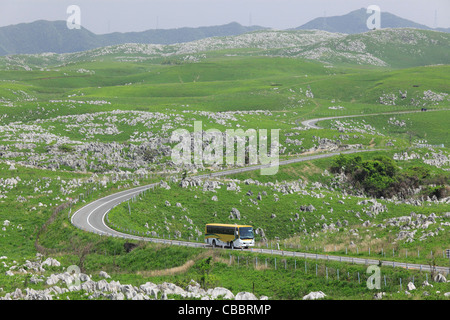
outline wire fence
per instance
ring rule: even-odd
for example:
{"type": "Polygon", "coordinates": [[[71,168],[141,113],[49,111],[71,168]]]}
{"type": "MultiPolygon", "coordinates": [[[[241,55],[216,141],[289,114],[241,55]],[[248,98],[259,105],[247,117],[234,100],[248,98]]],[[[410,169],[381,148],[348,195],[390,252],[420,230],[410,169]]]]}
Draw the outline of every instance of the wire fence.
{"type": "Polygon", "coordinates": [[[291,272],[316,277],[327,282],[351,282],[360,285],[366,286],[371,289],[378,284],[378,289],[385,289],[390,291],[397,290],[409,290],[414,287],[421,286],[428,286],[430,282],[434,282],[435,275],[427,272],[420,272],[408,273],[403,270],[393,271],[383,274],[377,274],[372,271],[366,266],[357,266],[353,265],[340,267],[336,267],[335,264],[320,263],[316,260],[312,259],[307,259],[283,257],[273,257],[265,255],[243,255],[230,253],[229,258],[228,265],[240,268],[244,268],[256,270],[277,270],[281,272],[291,272]]]}
{"type": "Polygon", "coordinates": [[[315,246],[289,243],[286,241],[263,241],[256,243],[255,247],[280,250],[301,251],[315,253],[333,253],[341,255],[364,256],[379,258],[421,258],[425,259],[442,258],[449,262],[449,258],[446,251],[450,248],[439,248],[427,250],[422,248],[411,249],[405,248],[376,246],[372,247],[371,246],[361,247],[355,245],[353,246],[338,247],[337,245],[315,246]]]}

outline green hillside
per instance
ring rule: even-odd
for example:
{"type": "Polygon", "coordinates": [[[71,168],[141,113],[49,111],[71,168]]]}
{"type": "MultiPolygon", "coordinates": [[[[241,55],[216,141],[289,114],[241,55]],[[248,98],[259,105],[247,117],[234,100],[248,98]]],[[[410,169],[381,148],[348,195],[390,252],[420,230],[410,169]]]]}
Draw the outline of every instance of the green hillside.
{"type": "MultiPolygon", "coordinates": [[[[43,291],[41,298],[66,299],[186,299],[179,294],[145,293],[141,284],[169,282],[186,289],[193,279],[205,290],[223,286],[235,295],[242,291],[253,292],[257,298],[299,300],[312,291],[323,291],[328,299],[372,299],[377,292],[385,292],[381,299],[406,300],[447,300],[447,283],[436,281],[437,274],[382,265],[381,271],[386,280],[378,291],[367,288],[367,265],[290,256],[292,251],[445,267],[449,260],[444,256],[449,242],[450,139],[448,131],[450,100],[449,34],[423,30],[401,29],[346,36],[322,31],[259,31],[233,36],[211,38],[175,45],[122,44],[73,53],[0,56],[0,283],[0,298],[30,297],[31,289],[43,291]],[[258,170],[196,181],[196,175],[236,168],[236,164],[174,163],[171,152],[175,142],[170,139],[175,129],[194,130],[194,121],[202,121],[202,130],[255,129],[279,130],[280,161],[314,156],[323,158],[282,165],[275,175],[264,175],[258,170]],[[156,182],[156,187],[114,207],[108,214],[107,226],[125,233],[167,240],[203,242],[206,222],[253,224],[259,249],[283,249],[283,257],[246,251],[208,250],[117,238],[87,232],[72,225],[70,218],[78,209],[107,195],[156,182]],[[83,282],[83,289],[62,290],[67,285],[54,279],[75,265],[93,280],[83,282]],[[119,292],[99,291],[99,287],[118,283],[123,285],[119,292]],[[416,281],[417,289],[405,292],[408,283],[416,281]],[[336,154],[358,150],[357,154],[344,157],[336,154]],[[304,121],[321,118],[315,125],[304,121]],[[112,278],[99,275],[105,270],[112,278]],[[421,285],[427,280],[433,287],[421,285]]],[[[202,141],[201,147],[210,147],[210,141],[202,141]]]]}

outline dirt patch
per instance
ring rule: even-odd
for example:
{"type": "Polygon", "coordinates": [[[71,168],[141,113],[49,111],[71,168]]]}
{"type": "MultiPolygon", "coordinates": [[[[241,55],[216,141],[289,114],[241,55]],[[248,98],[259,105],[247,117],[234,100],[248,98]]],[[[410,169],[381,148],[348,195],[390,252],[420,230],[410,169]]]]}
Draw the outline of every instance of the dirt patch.
{"type": "Polygon", "coordinates": [[[181,266],[176,267],[167,269],[156,270],[146,271],[141,271],[137,272],[138,275],[142,275],[146,277],[161,276],[173,275],[181,273],[184,273],[195,264],[195,260],[188,260],[186,263],[181,266]]]}
{"type": "Polygon", "coordinates": [[[214,261],[218,261],[226,263],[230,262],[218,257],[213,250],[207,250],[197,255],[195,258],[189,260],[182,265],[181,266],[165,269],[156,270],[140,271],[137,272],[138,275],[142,275],[147,277],[172,275],[184,273],[188,271],[198,260],[204,259],[211,256],[213,257],[214,261]]]}

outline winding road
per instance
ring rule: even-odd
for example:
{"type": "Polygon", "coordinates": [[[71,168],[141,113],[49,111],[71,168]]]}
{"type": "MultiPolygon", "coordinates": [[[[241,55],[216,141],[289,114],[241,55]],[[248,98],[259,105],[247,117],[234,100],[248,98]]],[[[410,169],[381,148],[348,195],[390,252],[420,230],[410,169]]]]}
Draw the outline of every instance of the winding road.
{"type": "MultiPolygon", "coordinates": [[[[321,127],[317,126],[317,122],[322,121],[337,119],[348,118],[360,117],[364,116],[365,117],[369,116],[386,115],[402,114],[419,113],[424,112],[415,110],[413,111],[409,110],[411,111],[399,111],[382,113],[366,114],[348,115],[336,116],[317,118],[305,120],[301,122],[303,126],[313,129],[322,129],[321,127]]],[[[450,109],[433,109],[432,110],[428,110],[425,112],[447,111],[450,109]]]]}
{"type": "MultiPolygon", "coordinates": [[[[111,229],[105,222],[106,216],[111,209],[123,202],[127,201],[145,191],[155,187],[158,183],[151,184],[134,188],[103,197],[84,206],[75,212],[71,217],[71,223],[76,227],[85,231],[107,236],[119,237],[127,239],[193,247],[210,247],[205,244],[196,242],[152,238],[131,234],[124,233],[111,229]]],[[[253,248],[245,250],[247,251],[284,256],[294,257],[335,261],[369,265],[378,265],[398,267],[426,271],[432,271],[429,265],[412,264],[389,261],[383,261],[357,258],[345,256],[334,256],[323,254],[316,254],[288,251],[253,248]]],[[[350,154],[362,152],[381,151],[376,149],[365,149],[363,150],[350,150],[346,151],[312,155],[299,158],[281,161],[279,163],[280,166],[323,158],[332,157],[341,154],[350,154]]],[[[202,179],[229,175],[238,173],[259,170],[270,165],[259,165],[255,166],[247,167],[216,172],[209,174],[199,175],[194,177],[202,179]]],[[[361,115],[355,115],[353,116],[340,116],[314,119],[303,121],[302,124],[307,127],[314,128],[321,128],[315,125],[319,121],[342,118],[357,117],[361,115]]],[[[436,271],[448,274],[450,273],[450,267],[434,267],[436,271]]],[[[397,112],[394,114],[403,113],[412,113],[418,111],[411,111],[407,112],[397,112]]],[[[382,115],[380,114],[370,114],[373,115],[382,115]]]]}
{"type": "MultiPolygon", "coordinates": [[[[78,228],[86,231],[104,235],[121,237],[131,239],[142,240],[142,237],[135,236],[116,231],[108,227],[105,222],[105,216],[111,209],[123,202],[127,201],[132,198],[147,190],[155,187],[159,183],[154,183],[147,185],[138,187],[116,193],[94,201],[84,206],[75,212],[71,218],[71,223],[78,228]]],[[[332,157],[341,154],[348,154],[375,151],[380,151],[376,149],[369,149],[367,150],[352,150],[307,156],[301,158],[279,161],[279,166],[300,162],[308,161],[323,158],[332,157]]],[[[271,166],[269,164],[265,165],[259,165],[229,170],[215,172],[208,174],[199,175],[194,178],[202,179],[230,175],[245,172],[258,170],[271,166]]],[[[153,242],[159,239],[152,239],[153,242]]]]}

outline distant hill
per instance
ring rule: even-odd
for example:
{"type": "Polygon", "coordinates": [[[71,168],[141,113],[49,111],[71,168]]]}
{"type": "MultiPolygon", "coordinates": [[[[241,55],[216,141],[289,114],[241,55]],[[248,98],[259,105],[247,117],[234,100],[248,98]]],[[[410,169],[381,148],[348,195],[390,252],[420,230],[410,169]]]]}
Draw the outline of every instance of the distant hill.
{"type": "Polygon", "coordinates": [[[247,27],[234,23],[218,26],[191,28],[187,28],[156,30],[150,30],[141,32],[115,33],[100,35],[95,34],[85,28],[77,29],[68,29],[65,21],[50,21],[40,20],[30,23],[23,23],[0,28],[0,55],[19,54],[35,54],[48,52],[61,53],[68,53],[88,50],[106,46],[128,43],[157,44],[172,44],[193,41],[205,38],[217,36],[233,36],[257,30],[266,29],[258,26],[247,27]]]}
{"type": "MultiPolygon", "coordinates": [[[[113,33],[98,35],[84,28],[78,29],[68,29],[65,21],[50,21],[41,20],[30,23],[23,23],[4,27],[0,27],[0,55],[54,53],[71,53],[85,51],[93,49],[130,43],[150,45],[150,44],[169,45],[190,42],[215,37],[239,36],[250,32],[268,30],[269,28],[258,26],[245,27],[235,22],[224,25],[193,28],[163,29],[156,29],[139,32],[113,33]]],[[[367,33],[366,21],[369,16],[364,8],[344,15],[324,18],[317,18],[293,30],[315,30],[326,31],[335,35],[339,33],[350,34],[367,33]]],[[[435,29],[404,19],[392,14],[384,12],[381,16],[381,25],[382,29],[392,28],[397,29],[412,28],[445,32],[450,33],[450,29],[435,29]]],[[[284,42],[283,38],[275,38],[270,40],[277,43],[284,42]]]]}
{"type": "Polygon", "coordinates": [[[327,64],[329,68],[334,65],[369,66],[401,68],[441,64],[450,64],[449,46],[450,42],[450,33],[408,28],[388,28],[357,34],[346,34],[315,30],[278,31],[274,30],[263,30],[232,36],[207,38],[189,42],[165,45],[128,43],[108,46],[80,52],[57,54],[12,55],[0,58],[0,69],[13,70],[39,70],[62,66],[83,61],[107,60],[114,61],[144,61],[151,58],[154,63],[182,64],[203,61],[206,52],[210,56],[219,51],[218,56],[265,56],[299,58],[318,61],[327,64]]]}
{"type": "Polygon", "coordinates": [[[110,45],[129,43],[158,44],[165,44],[165,45],[178,43],[189,42],[206,38],[220,36],[234,36],[254,31],[268,29],[263,27],[257,26],[246,27],[239,24],[239,23],[234,22],[225,25],[193,28],[161,29],[154,29],[141,32],[115,33],[100,35],[99,37],[110,45]]]}
{"type": "MultiPolygon", "coordinates": [[[[320,30],[337,33],[354,34],[362,33],[368,31],[366,24],[369,15],[366,8],[362,8],[341,16],[324,17],[316,18],[305,24],[294,29],[297,30],[320,30]]],[[[434,29],[397,16],[387,12],[381,12],[381,28],[411,28],[446,32],[450,32],[450,28],[445,29],[443,28],[434,29]]]]}
{"type": "Polygon", "coordinates": [[[71,30],[67,28],[65,21],[58,21],[52,22],[41,20],[30,23],[23,23],[0,28],[0,55],[13,54],[26,54],[50,52],[60,53],[69,52],[82,51],[92,49],[96,47],[106,45],[106,43],[102,43],[98,36],[84,28],[71,30]]]}

